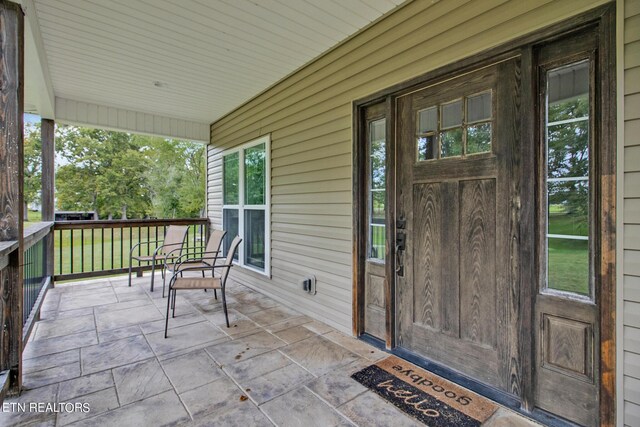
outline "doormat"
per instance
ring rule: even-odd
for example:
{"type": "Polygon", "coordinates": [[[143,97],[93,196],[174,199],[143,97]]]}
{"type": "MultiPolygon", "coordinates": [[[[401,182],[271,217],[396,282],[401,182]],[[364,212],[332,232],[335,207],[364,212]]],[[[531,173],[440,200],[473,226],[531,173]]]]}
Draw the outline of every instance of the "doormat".
{"type": "Polygon", "coordinates": [[[352,378],[364,385],[409,415],[432,427],[459,426],[464,427],[479,426],[491,416],[497,409],[497,405],[490,401],[453,383],[395,356],[391,356],[353,374],[352,378]]]}

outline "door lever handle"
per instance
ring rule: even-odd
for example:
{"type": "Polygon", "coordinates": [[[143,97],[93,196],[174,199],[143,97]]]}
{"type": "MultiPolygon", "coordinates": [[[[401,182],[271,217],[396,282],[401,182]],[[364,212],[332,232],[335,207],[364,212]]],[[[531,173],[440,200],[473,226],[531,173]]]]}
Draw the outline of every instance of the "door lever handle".
{"type": "Polygon", "coordinates": [[[402,258],[400,254],[404,249],[404,245],[397,244],[395,248],[396,265],[395,270],[396,274],[400,277],[404,277],[404,267],[402,262],[402,258]]]}

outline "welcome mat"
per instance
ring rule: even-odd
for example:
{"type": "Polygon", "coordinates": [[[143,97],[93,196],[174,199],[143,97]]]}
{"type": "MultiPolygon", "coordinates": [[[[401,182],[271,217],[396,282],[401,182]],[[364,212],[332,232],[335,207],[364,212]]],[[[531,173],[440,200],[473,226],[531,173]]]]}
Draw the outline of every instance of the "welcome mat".
{"type": "Polygon", "coordinates": [[[497,405],[490,401],[453,383],[395,356],[391,356],[351,375],[354,379],[373,391],[406,413],[432,427],[460,426],[464,427],[479,426],[491,416],[497,409],[497,405]]]}

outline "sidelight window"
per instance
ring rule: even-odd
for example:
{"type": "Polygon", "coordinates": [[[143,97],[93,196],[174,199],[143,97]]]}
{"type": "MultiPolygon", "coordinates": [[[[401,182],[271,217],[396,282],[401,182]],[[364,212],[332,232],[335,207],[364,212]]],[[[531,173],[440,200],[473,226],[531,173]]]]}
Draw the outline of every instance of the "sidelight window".
{"type": "Polygon", "coordinates": [[[223,247],[224,253],[236,235],[241,236],[243,240],[235,259],[238,264],[263,273],[269,273],[269,154],[270,136],[265,136],[242,146],[223,157],[223,227],[227,232],[223,247]]]}
{"type": "Polygon", "coordinates": [[[589,178],[590,124],[590,62],[586,60],[548,70],[545,75],[546,90],[544,135],[545,139],[546,173],[546,218],[547,288],[584,295],[590,295],[590,253],[589,249],[590,229],[590,185],[589,178]]]}
{"type": "Polygon", "coordinates": [[[368,203],[369,209],[369,243],[368,258],[377,260],[384,261],[385,257],[386,237],[386,230],[385,226],[386,214],[386,122],[384,118],[370,122],[368,131],[369,137],[369,177],[368,181],[370,186],[369,191],[368,203]]]}

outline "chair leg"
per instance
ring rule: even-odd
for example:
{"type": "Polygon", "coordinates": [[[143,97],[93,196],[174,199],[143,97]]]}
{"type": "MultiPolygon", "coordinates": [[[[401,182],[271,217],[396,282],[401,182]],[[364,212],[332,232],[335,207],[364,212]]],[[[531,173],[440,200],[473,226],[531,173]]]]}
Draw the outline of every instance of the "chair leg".
{"type": "Polygon", "coordinates": [[[165,293],[165,287],[166,279],[168,275],[169,270],[168,269],[165,273],[164,270],[165,270],[163,266],[163,273],[164,271],[163,280],[163,285],[162,296],[164,299],[165,293]]]}
{"type": "Polygon", "coordinates": [[[152,260],[151,283],[150,288],[151,293],[152,292],[154,291],[154,283],[155,271],[156,261],[154,257],[152,260]]]}
{"type": "Polygon", "coordinates": [[[226,303],[225,293],[224,289],[221,290],[222,296],[223,306],[226,322],[227,328],[231,327],[230,326],[229,321],[227,308],[226,303]]]}
{"type": "Polygon", "coordinates": [[[131,277],[132,273],[132,257],[130,253],[129,261],[128,278],[128,286],[131,287],[132,281],[131,277]]]}
{"type": "MultiPolygon", "coordinates": [[[[170,305],[171,297],[167,298],[167,307],[165,323],[165,331],[164,336],[165,340],[167,338],[168,324],[169,315],[170,305]]],[[[170,282],[169,293],[171,292],[171,284],[170,282]]]]}
{"type": "Polygon", "coordinates": [[[218,290],[214,289],[214,297],[217,301],[217,291],[218,290]]]}
{"type": "Polygon", "coordinates": [[[174,289],[173,291],[173,295],[172,312],[172,317],[175,318],[175,313],[176,299],[177,295],[176,294],[177,290],[174,289]]]}

